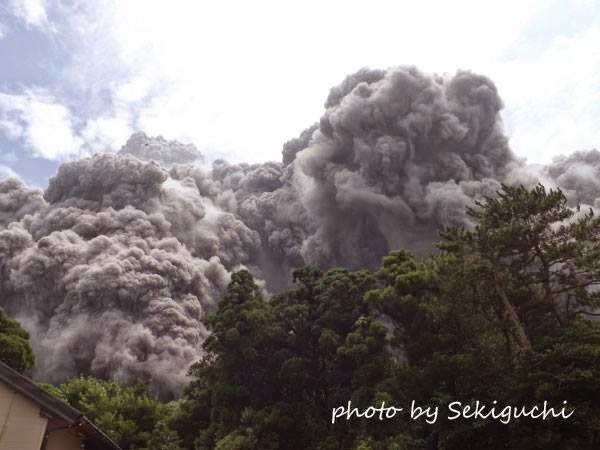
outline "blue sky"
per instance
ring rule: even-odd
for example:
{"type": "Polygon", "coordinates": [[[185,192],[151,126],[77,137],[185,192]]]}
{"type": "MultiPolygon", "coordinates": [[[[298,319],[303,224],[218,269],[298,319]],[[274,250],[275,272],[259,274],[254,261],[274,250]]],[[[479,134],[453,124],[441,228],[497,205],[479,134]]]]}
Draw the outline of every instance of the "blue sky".
{"type": "Polygon", "coordinates": [[[84,0],[0,0],[0,176],[19,176],[29,182],[43,187],[60,162],[99,151],[118,150],[134,130],[194,143],[210,159],[223,156],[230,160],[254,162],[280,158],[281,145],[320,118],[329,88],[360,67],[382,68],[413,63],[426,72],[452,73],[461,68],[489,75],[496,83],[505,104],[503,117],[513,150],[532,163],[547,163],[556,155],[598,147],[600,133],[600,2],[587,0],[553,1],[530,0],[495,2],[457,0],[452,2],[361,1],[345,0],[286,2],[278,1],[84,0]]]}

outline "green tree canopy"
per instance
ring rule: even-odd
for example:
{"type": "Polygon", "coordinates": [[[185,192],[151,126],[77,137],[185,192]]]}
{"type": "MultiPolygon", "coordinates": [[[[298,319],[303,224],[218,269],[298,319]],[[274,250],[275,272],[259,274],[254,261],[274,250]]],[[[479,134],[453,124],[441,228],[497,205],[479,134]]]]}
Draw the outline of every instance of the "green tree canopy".
{"type": "Polygon", "coordinates": [[[47,390],[80,411],[106,433],[124,450],[180,450],[178,435],[172,430],[171,422],[178,408],[177,402],[161,403],[156,397],[149,393],[144,384],[140,383],[129,385],[123,385],[113,381],[109,381],[88,377],[81,377],[72,379],[57,387],[43,385],[47,390]]]}
{"type": "Polygon", "coordinates": [[[194,380],[188,389],[182,406],[183,416],[178,422],[188,448],[203,449],[329,449],[352,448],[371,432],[366,424],[331,424],[332,407],[344,405],[351,399],[356,405],[369,405],[377,400],[389,398],[385,386],[394,364],[386,344],[386,329],[373,315],[363,295],[375,285],[373,276],[365,271],[359,272],[337,269],[324,273],[309,267],[295,272],[295,285],[267,302],[247,271],[235,273],[216,314],[207,321],[213,333],[204,346],[208,355],[191,370],[194,380]]]}
{"type": "Polygon", "coordinates": [[[600,223],[593,213],[569,209],[563,193],[538,186],[530,190],[520,187],[503,187],[496,197],[488,198],[468,210],[476,225],[471,228],[454,227],[443,230],[438,254],[420,259],[403,250],[390,253],[377,271],[320,270],[309,267],[296,271],[293,287],[266,300],[248,272],[236,273],[216,312],[207,322],[213,333],[204,346],[207,356],[192,369],[193,380],[184,398],[178,428],[188,449],[353,449],[376,450],[429,448],[434,449],[591,449],[600,446],[600,329],[594,317],[598,308],[600,273],[600,223]],[[422,404],[439,405],[443,411],[448,402],[524,405],[546,401],[559,406],[565,400],[579,412],[575,419],[560,422],[523,419],[506,425],[494,420],[440,420],[433,425],[401,418],[391,422],[356,420],[330,424],[331,409],[350,400],[357,406],[388,404],[409,405],[412,399],[422,404]]]}
{"type": "Polygon", "coordinates": [[[19,372],[24,372],[33,367],[35,361],[35,357],[29,342],[29,335],[27,331],[23,329],[17,321],[7,316],[3,309],[0,307],[0,360],[19,372]]]}
{"type": "Polygon", "coordinates": [[[424,402],[446,404],[455,400],[466,403],[478,400],[491,405],[494,400],[503,405],[528,405],[545,401],[558,406],[565,400],[578,412],[575,418],[564,422],[521,420],[505,425],[492,421],[442,421],[416,430],[417,435],[427,439],[431,447],[447,449],[482,448],[540,449],[545,448],[597,448],[600,444],[600,387],[598,380],[600,366],[600,328],[594,318],[599,306],[600,258],[600,222],[594,214],[568,208],[563,192],[538,186],[531,190],[504,186],[496,197],[486,199],[467,211],[477,224],[471,229],[459,227],[448,228],[441,233],[440,254],[421,260],[403,251],[395,252],[385,258],[377,277],[381,285],[367,296],[394,324],[394,344],[405,351],[406,363],[396,372],[394,384],[400,389],[407,389],[424,402]]]}

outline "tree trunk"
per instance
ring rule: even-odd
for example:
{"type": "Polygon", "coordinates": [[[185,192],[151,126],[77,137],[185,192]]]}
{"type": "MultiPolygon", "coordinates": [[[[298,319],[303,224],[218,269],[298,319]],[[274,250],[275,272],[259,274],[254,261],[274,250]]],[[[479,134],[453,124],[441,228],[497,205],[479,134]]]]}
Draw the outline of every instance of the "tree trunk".
{"type": "Polygon", "coordinates": [[[496,290],[502,301],[504,308],[509,319],[512,323],[515,330],[520,347],[524,350],[531,350],[532,348],[531,343],[527,335],[515,308],[508,298],[505,292],[502,288],[497,278],[494,275],[494,281],[496,290]]]}

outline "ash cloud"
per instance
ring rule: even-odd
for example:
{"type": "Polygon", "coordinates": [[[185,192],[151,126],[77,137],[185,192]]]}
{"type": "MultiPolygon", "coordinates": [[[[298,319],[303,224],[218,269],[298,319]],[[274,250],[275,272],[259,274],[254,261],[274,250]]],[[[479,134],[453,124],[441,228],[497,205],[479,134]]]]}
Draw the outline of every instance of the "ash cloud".
{"type": "Polygon", "coordinates": [[[7,227],[10,223],[20,221],[24,216],[34,213],[44,205],[43,194],[41,190],[26,187],[20,180],[12,178],[0,182],[0,227],[7,227]]]}
{"type": "Polygon", "coordinates": [[[572,201],[598,206],[600,152],[576,153],[537,171],[529,170],[510,151],[500,118],[502,103],[493,83],[488,78],[467,72],[442,77],[424,74],[409,66],[384,70],[359,70],[330,91],[322,118],[283,146],[282,161],[259,164],[234,164],[218,159],[207,169],[195,147],[136,133],[117,154],[105,154],[64,164],[43,193],[14,180],[0,182],[0,305],[21,320],[30,332],[38,356],[37,377],[56,382],[81,373],[125,378],[131,375],[150,376],[157,391],[171,396],[180,390],[189,366],[201,357],[201,345],[208,333],[201,321],[214,309],[234,270],[248,267],[271,293],[290,284],[292,269],[311,263],[326,268],[339,265],[354,268],[375,267],[389,250],[402,247],[426,253],[442,225],[470,224],[464,208],[475,200],[495,194],[501,183],[532,185],[540,180],[564,188],[572,201]]]}
{"type": "Polygon", "coordinates": [[[125,378],[133,375],[150,377],[156,390],[166,395],[177,392],[183,384],[188,367],[201,356],[201,344],[208,334],[201,320],[215,307],[230,278],[230,271],[240,266],[257,244],[257,237],[234,216],[213,206],[194,189],[181,186],[156,164],[140,161],[132,157],[106,154],[63,165],[42,196],[13,180],[0,183],[0,201],[3,224],[9,222],[5,216],[10,215],[15,219],[0,231],[2,283],[1,288],[2,305],[30,330],[38,359],[36,370],[39,378],[54,382],[82,373],[125,378]]]}
{"type": "Polygon", "coordinates": [[[546,167],[544,171],[544,175],[555,183],[565,194],[572,204],[579,204],[592,206],[596,209],[600,209],[600,152],[596,150],[579,151],[567,156],[562,156],[555,159],[552,164],[546,167]]]}
{"type": "Polygon", "coordinates": [[[183,144],[176,141],[169,141],[160,136],[156,137],[148,137],[144,132],[136,132],[129,138],[127,142],[120,150],[118,154],[128,154],[145,161],[155,161],[164,167],[170,167],[176,164],[184,164],[201,163],[203,159],[202,155],[193,144],[183,144]]]}
{"type": "Polygon", "coordinates": [[[306,147],[296,153],[294,162],[296,186],[305,188],[301,201],[311,219],[314,229],[302,244],[301,252],[304,260],[326,266],[374,267],[391,248],[406,247],[420,250],[432,242],[439,227],[455,223],[465,223],[464,207],[475,199],[493,194],[511,171],[516,162],[503,133],[499,113],[502,103],[492,82],[485,77],[464,72],[448,78],[425,75],[413,68],[399,68],[386,71],[361,70],[332,90],[326,103],[327,109],[306,147]]]}

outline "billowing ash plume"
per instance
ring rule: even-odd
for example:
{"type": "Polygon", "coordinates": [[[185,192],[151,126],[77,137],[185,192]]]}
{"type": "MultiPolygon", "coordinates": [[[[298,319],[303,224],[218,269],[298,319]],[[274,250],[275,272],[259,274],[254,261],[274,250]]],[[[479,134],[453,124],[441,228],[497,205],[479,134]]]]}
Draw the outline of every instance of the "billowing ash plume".
{"type": "Polygon", "coordinates": [[[128,156],[99,155],[92,158],[63,165],[43,196],[15,181],[0,182],[0,201],[3,225],[9,221],[5,217],[11,213],[15,219],[0,232],[0,267],[2,271],[2,306],[21,320],[31,332],[38,360],[36,369],[41,378],[56,382],[81,373],[121,377],[139,375],[152,377],[155,387],[163,392],[174,392],[181,386],[188,366],[200,357],[201,344],[207,333],[202,323],[205,314],[213,309],[229,280],[229,269],[235,269],[258,245],[258,238],[234,216],[215,207],[197,191],[168,178],[167,173],[156,164],[143,162],[128,156]]]}
{"type": "Polygon", "coordinates": [[[565,194],[572,204],[588,205],[600,210],[600,153],[596,150],[576,152],[568,156],[564,156],[556,158],[553,163],[546,167],[545,171],[547,175],[565,194]]]}
{"type": "Polygon", "coordinates": [[[439,226],[466,222],[465,206],[484,195],[492,195],[506,179],[522,180],[502,130],[499,113],[502,103],[492,82],[484,77],[462,72],[451,78],[426,76],[411,67],[384,71],[361,70],[332,90],[326,104],[326,111],[320,121],[283,146],[283,164],[233,165],[217,160],[210,174],[194,169],[177,168],[170,173],[175,178],[192,177],[200,192],[224,209],[235,214],[260,235],[262,260],[256,263],[270,287],[281,287],[289,280],[289,268],[308,263],[324,266],[374,267],[391,248],[406,247],[421,251],[434,239],[439,226]]]}
{"type": "Polygon", "coordinates": [[[24,186],[22,182],[16,179],[8,179],[0,183],[0,227],[6,227],[12,222],[18,222],[26,215],[34,213],[41,208],[44,204],[43,196],[41,191],[37,189],[30,189],[24,186]]]}
{"type": "Polygon", "coordinates": [[[427,76],[412,68],[397,68],[383,71],[360,70],[332,89],[321,120],[284,145],[282,161],[259,164],[231,164],[218,159],[209,170],[203,167],[195,147],[135,133],[117,155],[100,155],[63,165],[43,194],[13,180],[0,182],[0,303],[30,330],[38,357],[37,376],[54,382],[81,373],[119,377],[150,375],[156,388],[166,393],[178,392],[190,364],[201,356],[201,345],[207,333],[201,321],[216,306],[233,270],[247,266],[273,292],[291,283],[291,270],[302,265],[374,267],[390,249],[405,247],[421,252],[429,248],[440,225],[469,224],[464,207],[483,196],[493,195],[502,182],[531,184],[542,178],[567,190],[571,200],[598,206],[600,152],[579,153],[560,160],[536,174],[523,168],[509,149],[498,114],[503,105],[491,80],[463,71],[452,77],[427,76]]]}
{"type": "Polygon", "coordinates": [[[202,162],[203,158],[201,154],[193,144],[183,144],[176,141],[168,141],[161,137],[155,137],[151,138],[142,132],[135,132],[129,139],[119,152],[119,154],[130,154],[141,160],[158,162],[162,167],[169,167],[175,164],[188,164],[202,162]]]}
{"type": "Polygon", "coordinates": [[[375,266],[389,249],[400,247],[419,248],[431,242],[439,226],[465,222],[464,207],[476,198],[493,193],[510,171],[515,160],[502,131],[499,113],[502,103],[492,82],[485,77],[462,72],[449,79],[427,76],[412,68],[384,71],[361,70],[332,90],[326,103],[326,111],[305,149],[296,152],[295,167],[295,184],[304,191],[301,200],[316,230],[303,242],[301,251],[305,260],[327,266],[341,264],[352,267],[375,266]]]}

